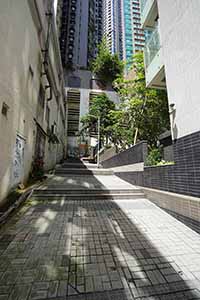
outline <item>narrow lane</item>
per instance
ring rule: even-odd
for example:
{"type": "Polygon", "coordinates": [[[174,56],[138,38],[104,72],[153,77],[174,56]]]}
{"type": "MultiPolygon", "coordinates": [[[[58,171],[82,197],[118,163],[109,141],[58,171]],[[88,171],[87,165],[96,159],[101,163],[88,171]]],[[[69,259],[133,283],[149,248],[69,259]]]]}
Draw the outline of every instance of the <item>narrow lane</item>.
{"type": "Polygon", "coordinates": [[[200,236],[190,229],[143,197],[141,191],[137,188],[108,173],[95,175],[95,168],[91,168],[91,174],[64,173],[60,172],[54,176],[24,204],[18,212],[1,228],[0,235],[0,299],[67,299],[73,300],[99,299],[114,300],[149,299],[200,299],[200,236]]]}

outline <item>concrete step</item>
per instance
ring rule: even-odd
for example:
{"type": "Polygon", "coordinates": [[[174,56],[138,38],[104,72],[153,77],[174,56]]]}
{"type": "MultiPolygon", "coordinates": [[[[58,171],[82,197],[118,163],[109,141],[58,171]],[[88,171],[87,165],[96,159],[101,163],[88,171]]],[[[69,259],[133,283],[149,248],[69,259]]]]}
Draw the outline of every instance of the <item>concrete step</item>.
{"type": "Polygon", "coordinates": [[[97,164],[85,163],[84,162],[84,166],[88,169],[95,169],[106,170],[104,169],[103,169],[101,165],[99,165],[99,169],[97,164]]]}
{"type": "Polygon", "coordinates": [[[142,193],[142,190],[138,188],[132,189],[108,189],[110,190],[104,189],[68,189],[64,187],[59,188],[47,187],[42,187],[34,190],[34,194],[50,194],[69,195],[78,194],[85,195],[110,194],[108,195],[117,194],[121,194],[119,195],[126,194],[133,194],[142,193]]]}
{"type": "Polygon", "coordinates": [[[38,194],[34,192],[31,198],[33,200],[52,200],[50,201],[57,200],[74,200],[78,201],[87,200],[128,200],[139,199],[144,198],[144,194],[139,192],[138,193],[134,193],[120,194],[119,193],[115,194],[111,194],[107,193],[103,194],[74,194],[68,195],[60,194],[49,194],[45,192],[43,193],[38,194]]]}
{"type": "Polygon", "coordinates": [[[83,163],[80,159],[76,158],[66,158],[68,159],[64,160],[64,163],[77,163],[82,164],[83,163]]]}
{"type": "Polygon", "coordinates": [[[81,169],[97,169],[97,164],[93,164],[83,163],[84,164],[78,163],[63,163],[59,168],[59,169],[62,168],[69,168],[78,169],[76,168],[81,169]]]}
{"type": "Polygon", "coordinates": [[[57,168],[55,171],[55,175],[60,175],[64,176],[65,174],[80,175],[112,175],[115,173],[111,170],[101,169],[90,169],[92,170],[81,168],[57,168]]]}

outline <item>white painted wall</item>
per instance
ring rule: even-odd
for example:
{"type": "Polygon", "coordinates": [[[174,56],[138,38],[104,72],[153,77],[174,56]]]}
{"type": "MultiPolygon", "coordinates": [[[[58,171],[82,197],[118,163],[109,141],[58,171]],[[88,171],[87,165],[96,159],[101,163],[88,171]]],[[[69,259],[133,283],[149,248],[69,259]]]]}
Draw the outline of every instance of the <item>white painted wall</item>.
{"type": "MultiPolygon", "coordinates": [[[[16,1],[12,0],[0,1],[0,97],[0,203],[5,198],[13,184],[13,159],[16,140],[16,136],[19,135],[25,140],[24,153],[24,163],[23,182],[27,179],[30,171],[35,152],[36,124],[34,120],[36,117],[41,74],[41,56],[40,45],[36,24],[33,20],[30,8],[27,0],[22,0],[16,1]],[[3,101],[9,106],[7,118],[1,113],[3,101]],[[33,72],[31,76],[30,66],[33,72]]],[[[45,166],[46,170],[52,167],[63,152],[62,147],[52,145],[49,150],[48,138],[46,144],[45,166]]],[[[62,89],[58,79],[58,71],[60,67],[58,63],[59,57],[55,52],[55,47],[51,46],[50,54],[52,65],[52,72],[55,78],[55,83],[60,94],[60,106],[64,112],[62,89]]],[[[54,119],[57,123],[59,114],[56,104],[55,95],[49,103],[50,111],[50,126],[54,119]]],[[[58,123],[58,131],[64,140],[63,134],[65,134],[62,124],[58,123]]],[[[47,126],[44,112],[42,127],[46,132],[47,126]]],[[[52,39],[51,43],[56,43],[52,39]]],[[[45,16],[44,10],[42,15],[45,16]]]]}
{"type": "Polygon", "coordinates": [[[200,45],[200,0],[157,0],[160,19],[160,27],[165,68],[169,103],[174,103],[176,111],[175,120],[175,138],[179,138],[200,130],[200,124],[199,120],[200,112],[200,94],[199,90],[200,86],[200,53],[199,49],[200,45]]]}
{"type": "Polygon", "coordinates": [[[24,176],[27,176],[32,160],[35,130],[35,125],[32,116],[36,114],[37,96],[39,85],[39,79],[37,76],[32,78],[29,72],[29,65],[31,65],[35,74],[37,74],[37,67],[39,54],[38,49],[37,35],[30,17],[28,4],[24,1],[18,1],[18,8],[16,9],[15,1],[8,0],[1,2],[0,7],[0,71],[0,159],[0,201],[7,193],[12,184],[13,156],[15,147],[16,135],[19,134],[24,137],[25,141],[24,161],[26,161],[25,165],[24,176]],[[1,114],[1,109],[4,101],[9,107],[7,118],[1,114]]]}

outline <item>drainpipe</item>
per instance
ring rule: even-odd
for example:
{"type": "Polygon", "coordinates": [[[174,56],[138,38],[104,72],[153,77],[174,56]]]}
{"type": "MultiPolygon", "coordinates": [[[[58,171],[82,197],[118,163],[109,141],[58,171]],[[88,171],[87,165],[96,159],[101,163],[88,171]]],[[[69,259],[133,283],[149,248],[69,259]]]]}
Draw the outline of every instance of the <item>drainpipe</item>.
{"type": "Polygon", "coordinates": [[[175,124],[176,110],[174,102],[173,104],[172,102],[169,106],[169,112],[171,127],[172,140],[173,144],[176,140],[175,128],[175,124]]]}
{"type": "Polygon", "coordinates": [[[42,65],[43,63],[44,69],[44,73],[41,74],[44,75],[45,75],[49,84],[46,87],[45,85],[45,90],[49,89],[50,91],[50,95],[47,99],[47,101],[53,100],[52,99],[52,86],[51,79],[50,77],[48,68],[49,62],[48,63],[49,57],[49,52],[50,36],[52,20],[53,15],[52,12],[52,8],[45,14],[48,19],[47,37],[46,38],[45,45],[45,49],[42,49],[42,53],[44,53],[44,59],[42,65]]]}

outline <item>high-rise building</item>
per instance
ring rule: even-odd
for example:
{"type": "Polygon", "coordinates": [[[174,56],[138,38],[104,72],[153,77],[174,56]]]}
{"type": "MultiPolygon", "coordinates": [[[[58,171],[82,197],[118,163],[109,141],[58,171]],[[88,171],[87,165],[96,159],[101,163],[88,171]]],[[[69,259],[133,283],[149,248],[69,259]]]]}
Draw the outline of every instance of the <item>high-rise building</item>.
{"type": "MultiPolygon", "coordinates": [[[[166,189],[173,192],[188,194],[199,197],[200,195],[200,172],[198,171],[200,159],[200,135],[199,116],[200,112],[199,95],[200,73],[199,75],[200,63],[199,47],[200,39],[200,20],[199,16],[200,8],[200,0],[195,0],[191,1],[185,0],[141,0],[141,23],[143,28],[147,29],[151,28],[151,32],[145,44],[144,54],[145,58],[146,87],[163,89],[167,90],[171,123],[171,131],[173,142],[175,165],[171,168],[162,185],[162,189],[166,189]]],[[[158,182],[165,176],[163,172],[158,171],[159,177],[158,182]]],[[[181,210],[181,202],[177,206],[178,200],[173,206],[181,210]]],[[[168,209],[165,201],[163,204],[168,209]]]]}
{"type": "Polygon", "coordinates": [[[89,65],[91,60],[95,57],[97,50],[97,44],[100,42],[102,33],[101,23],[102,9],[101,0],[58,0],[57,13],[57,22],[63,66],[66,68],[83,68],[87,69],[89,65]]]}
{"type": "Polygon", "coordinates": [[[88,66],[90,63],[97,54],[98,49],[98,45],[99,45],[102,39],[102,0],[90,0],[89,3],[89,11],[88,30],[88,66]]]}
{"type": "Polygon", "coordinates": [[[80,139],[77,137],[82,126],[81,121],[82,116],[88,113],[89,109],[90,101],[94,95],[104,92],[108,95],[108,97],[118,104],[118,98],[116,94],[112,89],[106,91],[106,86],[102,91],[102,85],[90,70],[90,65],[93,59],[96,57],[98,49],[97,45],[101,42],[103,27],[102,18],[103,0],[58,0],[57,9],[57,22],[61,54],[65,77],[65,87],[67,102],[67,111],[68,117],[67,132],[68,140],[67,151],[69,156],[76,156],[79,151],[79,147],[80,139]]]}
{"type": "Polygon", "coordinates": [[[101,42],[102,38],[102,33],[103,31],[102,32],[103,27],[102,29],[103,24],[102,19],[103,17],[102,12],[103,14],[103,10],[102,1],[104,0],[96,0],[96,26],[97,36],[97,40],[98,44],[101,42]]]}
{"type": "Polygon", "coordinates": [[[123,24],[122,28],[123,28],[122,34],[123,40],[123,60],[128,61],[129,61],[133,54],[133,26],[131,10],[131,1],[129,0],[123,0],[122,3],[123,4],[122,9],[123,7],[122,14],[122,18],[123,24]]]}
{"type": "Polygon", "coordinates": [[[140,1],[138,0],[131,0],[131,8],[133,31],[133,52],[135,52],[140,51],[144,49],[145,39],[144,32],[142,28],[141,29],[141,24],[140,5],[140,1]]]}
{"type": "Polygon", "coordinates": [[[104,0],[103,7],[103,28],[104,36],[106,37],[108,46],[112,54],[117,53],[122,60],[128,61],[132,58],[133,54],[139,51],[143,50],[144,44],[144,34],[141,28],[140,19],[140,4],[139,0],[104,0]]]}
{"type": "Polygon", "coordinates": [[[68,22],[69,16],[68,18],[69,12],[69,0],[58,0],[57,5],[57,12],[56,17],[57,29],[59,38],[60,50],[62,63],[64,67],[66,66],[67,56],[67,50],[68,32],[68,22]]]}
{"type": "Polygon", "coordinates": [[[124,5],[123,8],[124,21],[123,28],[124,38],[123,59],[129,62],[134,54],[139,51],[143,51],[145,42],[144,32],[141,26],[140,5],[140,1],[138,0],[122,0],[124,5]]]}
{"type": "Polygon", "coordinates": [[[103,0],[103,33],[107,41],[107,45],[111,53],[113,54],[118,53],[122,58],[122,43],[121,36],[122,30],[118,30],[121,29],[122,24],[121,19],[121,3],[120,1],[112,0],[103,0]]]}

